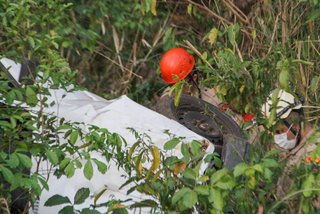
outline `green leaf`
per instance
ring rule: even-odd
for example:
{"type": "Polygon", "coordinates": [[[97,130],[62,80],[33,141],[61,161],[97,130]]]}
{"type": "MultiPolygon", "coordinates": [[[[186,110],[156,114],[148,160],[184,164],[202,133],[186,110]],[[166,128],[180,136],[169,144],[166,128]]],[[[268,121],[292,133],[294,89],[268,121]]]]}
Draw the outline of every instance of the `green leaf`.
{"type": "Polygon", "coordinates": [[[209,187],[206,185],[199,185],[201,186],[196,186],[194,190],[199,194],[202,195],[209,195],[209,187]]]}
{"type": "Polygon", "coordinates": [[[317,134],[313,136],[308,140],[308,144],[312,144],[317,140],[320,138],[320,133],[317,134]]]}
{"type": "MultiPolygon", "coordinates": [[[[313,185],[315,182],[314,175],[312,174],[310,174],[306,180],[302,183],[301,189],[312,189],[313,185]]],[[[312,191],[304,191],[303,194],[306,197],[310,197],[312,195],[312,191]]]]}
{"type": "Polygon", "coordinates": [[[60,210],[58,214],[74,214],[73,208],[74,207],[69,205],[67,206],[66,206],[62,209],[60,210]]]}
{"type": "Polygon", "coordinates": [[[320,9],[318,9],[311,11],[308,15],[308,20],[305,22],[307,23],[312,21],[318,18],[319,16],[320,18],[320,9]]]}
{"type": "Polygon", "coordinates": [[[278,153],[282,151],[278,149],[273,149],[271,150],[265,154],[265,155],[263,159],[267,158],[268,157],[278,153]]]}
{"type": "Polygon", "coordinates": [[[268,181],[272,181],[272,177],[273,173],[269,168],[265,168],[264,171],[264,178],[268,181]]]}
{"type": "Polygon", "coordinates": [[[183,174],[184,176],[188,178],[193,179],[195,180],[196,178],[196,174],[192,168],[186,168],[183,174]]]}
{"type": "Polygon", "coordinates": [[[49,160],[54,166],[58,165],[59,161],[58,163],[58,157],[56,153],[49,150],[47,150],[46,153],[46,155],[49,160]]]}
{"type": "Polygon", "coordinates": [[[177,144],[179,144],[180,141],[179,138],[172,138],[174,139],[167,141],[169,142],[166,142],[164,146],[164,150],[170,150],[175,148],[177,144]]]}
{"type": "Polygon", "coordinates": [[[64,168],[66,165],[70,163],[71,159],[70,158],[66,158],[62,160],[59,165],[60,168],[64,168]]]}
{"type": "Polygon", "coordinates": [[[56,194],[57,195],[54,195],[47,200],[44,205],[45,206],[52,206],[68,203],[72,204],[71,203],[68,197],[64,197],[60,195],[56,194]]]}
{"type": "Polygon", "coordinates": [[[215,183],[221,179],[221,177],[222,177],[227,174],[227,170],[228,171],[225,167],[224,169],[219,170],[214,173],[211,178],[211,185],[215,184],[215,183]]]}
{"type": "Polygon", "coordinates": [[[31,107],[35,107],[37,105],[38,101],[37,95],[33,89],[35,87],[33,86],[28,85],[26,88],[26,100],[27,104],[31,106],[31,107]]]}
{"type": "Polygon", "coordinates": [[[76,131],[73,131],[70,135],[70,142],[73,146],[75,144],[78,138],[79,133],[76,129],[76,131]]]}
{"type": "Polygon", "coordinates": [[[278,167],[279,165],[277,161],[273,159],[263,159],[263,161],[261,163],[262,166],[270,168],[271,167],[278,167]]]}
{"type": "MultiPolygon", "coordinates": [[[[96,210],[91,210],[88,208],[83,209],[80,213],[81,214],[100,214],[102,213],[96,210]]],[[[116,212],[117,211],[113,211],[112,214],[115,214],[116,212]]]]}
{"type": "Polygon", "coordinates": [[[187,10],[189,15],[192,15],[192,4],[188,4],[187,10]]]}
{"type": "Polygon", "coordinates": [[[311,82],[311,92],[315,92],[318,86],[318,84],[319,76],[314,76],[311,82]]]}
{"type": "Polygon", "coordinates": [[[48,191],[49,191],[49,187],[46,181],[42,178],[38,177],[38,181],[39,180],[43,187],[44,188],[48,191]]]}
{"type": "Polygon", "coordinates": [[[31,168],[33,164],[32,163],[31,159],[26,155],[20,153],[16,153],[18,157],[19,158],[21,163],[28,168],[31,168]]]}
{"type": "Polygon", "coordinates": [[[176,192],[175,193],[172,198],[172,203],[175,204],[186,194],[192,191],[191,189],[184,187],[182,188],[176,192]]]}
{"type": "Polygon", "coordinates": [[[6,163],[12,168],[16,168],[19,164],[19,159],[16,153],[12,153],[11,155],[10,153],[9,160],[6,160],[6,163]]]}
{"type": "Polygon", "coordinates": [[[27,36],[27,38],[31,47],[34,48],[35,47],[35,43],[33,38],[29,36],[27,36]]]}
{"type": "Polygon", "coordinates": [[[1,171],[3,175],[7,182],[8,181],[10,183],[12,183],[14,181],[14,177],[13,173],[9,169],[5,167],[0,165],[0,171],[1,171]]]}
{"type": "Polygon", "coordinates": [[[235,186],[235,182],[232,180],[230,176],[226,177],[224,177],[224,179],[219,180],[214,186],[224,190],[230,190],[235,186]]]}
{"type": "Polygon", "coordinates": [[[178,85],[178,86],[175,90],[175,92],[174,105],[177,106],[179,105],[179,102],[183,91],[183,87],[184,85],[182,81],[181,81],[177,83],[178,85]]]}
{"type": "Polygon", "coordinates": [[[183,205],[187,208],[191,208],[196,204],[198,200],[198,196],[196,192],[194,191],[189,191],[191,192],[187,192],[183,197],[183,200],[182,201],[183,205]]]}
{"type": "Polygon", "coordinates": [[[9,122],[5,121],[0,121],[0,126],[5,127],[11,128],[11,124],[9,122]]]}
{"type": "Polygon", "coordinates": [[[217,38],[218,32],[219,31],[215,28],[212,28],[209,33],[208,36],[209,42],[212,46],[214,44],[217,38]]]}
{"type": "Polygon", "coordinates": [[[84,175],[88,180],[92,180],[91,179],[93,176],[93,167],[91,161],[92,160],[88,160],[84,167],[84,175]]]}
{"type": "Polygon", "coordinates": [[[98,170],[103,174],[105,174],[108,169],[108,166],[104,163],[94,158],[91,159],[96,163],[97,167],[98,165],[98,170]]]}
{"type": "Polygon", "coordinates": [[[190,149],[192,153],[192,154],[196,155],[200,153],[200,148],[201,144],[200,146],[199,142],[195,141],[192,141],[190,145],[191,145],[190,149]]]}
{"type": "Polygon", "coordinates": [[[289,85],[289,72],[288,68],[284,69],[283,69],[280,74],[279,77],[279,81],[280,85],[285,91],[289,91],[290,90],[289,85]]]}
{"type": "Polygon", "coordinates": [[[67,178],[71,178],[74,174],[75,173],[75,169],[73,161],[71,161],[66,167],[64,171],[67,177],[67,178]]]}
{"type": "Polygon", "coordinates": [[[253,170],[254,168],[255,170],[260,172],[263,173],[263,168],[260,164],[256,164],[253,166],[253,170]]]}
{"type": "Polygon", "coordinates": [[[89,188],[83,188],[79,189],[76,193],[74,197],[74,204],[80,204],[84,202],[89,196],[90,192],[89,188]]]}
{"type": "Polygon", "coordinates": [[[223,199],[221,195],[219,190],[212,188],[210,188],[209,193],[208,201],[211,203],[213,203],[213,207],[218,210],[222,211],[223,207],[223,199]]]}

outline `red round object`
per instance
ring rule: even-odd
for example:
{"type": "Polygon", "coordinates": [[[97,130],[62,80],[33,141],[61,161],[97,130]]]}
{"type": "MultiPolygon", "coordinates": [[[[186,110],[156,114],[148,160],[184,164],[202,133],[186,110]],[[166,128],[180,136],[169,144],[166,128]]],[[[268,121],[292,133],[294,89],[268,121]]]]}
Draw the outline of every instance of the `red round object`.
{"type": "Polygon", "coordinates": [[[160,62],[160,68],[162,77],[166,83],[170,84],[178,82],[178,79],[181,80],[185,78],[192,70],[194,66],[195,62],[194,57],[185,50],[186,49],[180,48],[173,48],[171,49],[165,53],[160,62]]]}

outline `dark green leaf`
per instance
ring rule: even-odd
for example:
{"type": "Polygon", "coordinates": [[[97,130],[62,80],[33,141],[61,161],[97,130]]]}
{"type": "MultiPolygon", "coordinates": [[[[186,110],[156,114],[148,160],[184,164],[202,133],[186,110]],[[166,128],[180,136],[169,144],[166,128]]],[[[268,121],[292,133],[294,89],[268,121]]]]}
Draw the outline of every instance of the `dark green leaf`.
{"type": "Polygon", "coordinates": [[[83,188],[79,189],[76,193],[74,197],[74,204],[80,204],[84,202],[86,198],[87,199],[89,196],[90,192],[89,188],[83,188]]]}
{"type": "Polygon", "coordinates": [[[54,195],[47,200],[44,205],[45,206],[52,206],[68,203],[72,204],[71,203],[68,197],[64,197],[60,195],[56,195],[58,194],[54,195]]]}
{"type": "Polygon", "coordinates": [[[96,210],[92,210],[88,208],[84,209],[79,213],[82,214],[102,214],[100,212],[96,210]]]}
{"type": "Polygon", "coordinates": [[[58,214],[74,214],[75,212],[73,210],[73,206],[69,206],[71,205],[67,206],[60,210],[58,214]]]}

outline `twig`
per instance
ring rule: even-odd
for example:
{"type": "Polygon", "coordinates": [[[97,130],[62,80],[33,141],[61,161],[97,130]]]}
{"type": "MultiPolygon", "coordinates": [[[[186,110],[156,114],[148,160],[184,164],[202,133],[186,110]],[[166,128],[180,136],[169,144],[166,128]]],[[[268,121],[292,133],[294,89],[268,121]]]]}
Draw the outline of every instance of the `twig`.
{"type": "MultiPolygon", "coordinates": [[[[203,58],[200,52],[187,40],[183,40],[192,50],[193,51],[202,59],[203,59],[203,58]]],[[[214,71],[214,69],[207,60],[205,61],[208,66],[214,71]]],[[[217,76],[222,79],[222,78],[217,72],[216,74],[217,76]]]]}

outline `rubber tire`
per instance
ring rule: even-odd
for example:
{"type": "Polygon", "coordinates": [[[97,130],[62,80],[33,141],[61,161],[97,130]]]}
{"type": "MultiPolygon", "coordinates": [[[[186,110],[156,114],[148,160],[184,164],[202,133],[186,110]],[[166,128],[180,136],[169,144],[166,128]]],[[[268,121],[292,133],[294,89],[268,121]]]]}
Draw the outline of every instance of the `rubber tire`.
{"type": "Polygon", "coordinates": [[[222,167],[230,170],[239,163],[244,160],[250,149],[250,145],[245,139],[245,134],[235,121],[225,113],[215,106],[205,101],[195,97],[188,95],[183,94],[180,99],[178,107],[174,105],[174,97],[165,96],[159,100],[154,109],[159,113],[171,119],[173,119],[185,126],[185,122],[181,120],[181,115],[184,112],[195,112],[203,114],[205,116],[207,116],[206,112],[211,112],[209,113],[215,117],[210,117],[213,121],[221,126],[223,130],[221,143],[217,143],[216,139],[209,137],[200,130],[191,130],[200,135],[211,141],[215,146],[215,151],[221,155],[221,159],[223,163],[222,167]]]}

